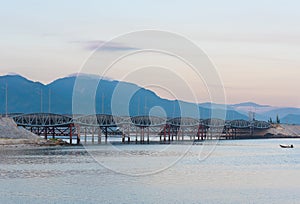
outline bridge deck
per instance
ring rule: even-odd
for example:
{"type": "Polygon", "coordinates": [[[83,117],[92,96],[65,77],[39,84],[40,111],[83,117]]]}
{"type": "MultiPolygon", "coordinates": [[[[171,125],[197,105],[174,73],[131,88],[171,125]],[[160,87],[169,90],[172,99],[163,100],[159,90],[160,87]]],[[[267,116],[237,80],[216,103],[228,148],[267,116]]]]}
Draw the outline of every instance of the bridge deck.
{"type": "Polygon", "coordinates": [[[25,128],[39,135],[43,135],[47,139],[50,135],[54,138],[58,136],[69,136],[71,144],[73,137],[76,137],[78,143],[80,143],[80,136],[83,135],[86,143],[88,135],[92,138],[92,142],[95,142],[95,135],[97,134],[96,141],[100,143],[103,134],[107,143],[109,137],[122,138],[122,142],[129,141],[134,137],[135,142],[149,142],[150,138],[159,138],[159,141],[186,140],[193,140],[216,139],[223,138],[230,139],[235,138],[242,132],[251,135],[256,131],[270,128],[270,123],[263,121],[253,121],[239,120],[227,121],[215,118],[202,120],[191,118],[165,118],[153,116],[136,116],[132,117],[124,116],[123,117],[117,116],[99,114],[95,115],[82,115],[74,117],[68,115],[64,115],[45,113],[35,113],[31,114],[21,114],[12,116],[17,125],[25,128]]]}

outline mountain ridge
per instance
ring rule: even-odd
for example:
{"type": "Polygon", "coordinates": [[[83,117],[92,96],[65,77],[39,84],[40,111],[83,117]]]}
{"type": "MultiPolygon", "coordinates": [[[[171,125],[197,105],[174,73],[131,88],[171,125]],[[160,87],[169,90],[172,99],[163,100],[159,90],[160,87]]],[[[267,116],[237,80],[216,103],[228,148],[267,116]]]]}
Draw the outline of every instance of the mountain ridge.
{"type": "MultiPolygon", "coordinates": [[[[216,104],[208,102],[204,103],[196,104],[179,100],[170,100],[159,97],[156,93],[132,83],[119,81],[107,78],[101,78],[101,76],[85,74],[74,74],[59,78],[47,84],[30,80],[20,75],[15,74],[0,76],[0,112],[5,113],[5,108],[6,83],[8,87],[8,113],[22,113],[49,112],[63,114],[71,114],[74,110],[74,102],[72,99],[78,90],[74,90],[75,81],[79,78],[84,81],[85,89],[83,97],[91,97],[91,95],[87,95],[90,91],[90,86],[98,84],[94,94],[95,102],[95,107],[88,110],[81,108],[77,108],[83,113],[87,113],[119,114],[140,115],[155,114],[170,117],[177,117],[181,116],[190,117],[198,117],[194,112],[199,112],[201,118],[209,118],[213,110],[216,116],[222,117],[222,109],[226,109],[226,119],[248,119],[248,113],[251,108],[256,112],[256,119],[263,120],[269,120],[270,116],[274,120],[277,115],[281,116],[283,122],[287,122],[295,124],[300,124],[300,109],[288,107],[275,107],[268,105],[262,105],[252,102],[246,102],[235,104],[216,104]],[[123,99],[130,93],[130,89],[133,94],[125,105],[123,99]],[[283,119],[290,114],[296,115],[287,119],[283,119]],[[112,100],[117,95],[122,98],[112,100]]],[[[84,100],[77,105],[84,108],[88,103],[84,100]]]]}

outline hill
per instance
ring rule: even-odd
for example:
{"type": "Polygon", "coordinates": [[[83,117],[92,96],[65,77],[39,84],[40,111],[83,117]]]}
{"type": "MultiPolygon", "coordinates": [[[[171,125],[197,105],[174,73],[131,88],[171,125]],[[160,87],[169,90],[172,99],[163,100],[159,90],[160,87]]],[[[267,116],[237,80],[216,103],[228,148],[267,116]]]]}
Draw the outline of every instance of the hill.
{"type": "MultiPolygon", "coordinates": [[[[81,90],[77,89],[74,92],[74,88],[76,81],[76,76],[70,76],[58,79],[49,84],[45,85],[39,82],[35,82],[18,75],[8,75],[4,76],[0,76],[0,112],[5,114],[6,108],[5,98],[6,92],[6,83],[8,92],[8,113],[25,113],[48,112],[62,114],[73,114],[76,109],[76,113],[89,114],[93,113],[114,114],[124,115],[128,114],[132,116],[137,115],[146,115],[150,113],[154,115],[172,117],[184,116],[188,117],[209,118],[212,110],[209,105],[203,107],[200,105],[177,100],[169,100],[161,98],[151,91],[131,83],[105,79],[99,81],[99,77],[87,75],[79,76],[84,85],[81,90]],[[95,102],[95,106],[91,108],[86,106],[91,96],[95,102]],[[78,94],[81,91],[80,99],[74,104],[74,94],[78,94]],[[91,89],[97,83],[96,93],[91,93],[91,89]],[[130,96],[130,100],[124,100],[130,96]],[[197,113],[199,110],[200,116],[197,113]]],[[[231,109],[227,111],[227,119],[247,119],[247,116],[231,109]]],[[[216,108],[215,112],[222,114],[222,109],[216,108]]]]}
{"type": "Polygon", "coordinates": [[[287,115],[281,119],[281,123],[291,124],[295,124],[300,125],[300,115],[293,114],[289,114],[287,115]]]}

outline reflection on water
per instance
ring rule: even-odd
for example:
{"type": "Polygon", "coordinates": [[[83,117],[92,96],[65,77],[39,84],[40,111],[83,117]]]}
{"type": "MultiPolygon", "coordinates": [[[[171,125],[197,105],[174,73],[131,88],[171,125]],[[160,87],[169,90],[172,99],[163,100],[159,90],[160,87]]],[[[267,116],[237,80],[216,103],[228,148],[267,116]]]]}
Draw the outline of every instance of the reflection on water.
{"type": "Polygon", "coordinates": [[[1,188],[0,193],[1,203],[135,203],[239,203],[243,202],[250,203],[296,203],[300,198],[299,190],[300,178],[300,140],[277,140],[254,140],[220,141],[215,150],[206,160],[200,161],[199,155],[202,145],[194,145],[189,148],[185,145],[134,145],[120,145],[116,146],[102,145],[92,145],[85,148],[81,146],[64,147],[0,148],[0,176],[1,188]],[[126,173],[160,169],[171,162],[176,161],[170,168],[152,175],[142,176],[131,176],[127,174],[119,174],[115,171],[126,173]],[[294,144],[295,149],[282,149],[278,147],[280,143],[294,144]],[[184,154],[183,158],[178,160],[184,154]]]}

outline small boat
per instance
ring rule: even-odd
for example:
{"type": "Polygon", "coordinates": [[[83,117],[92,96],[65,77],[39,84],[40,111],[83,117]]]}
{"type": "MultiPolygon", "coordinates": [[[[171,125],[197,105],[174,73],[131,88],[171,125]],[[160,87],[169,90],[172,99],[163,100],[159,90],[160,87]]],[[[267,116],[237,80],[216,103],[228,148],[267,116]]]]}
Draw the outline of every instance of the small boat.
{"type": "Polygon", "coordinates": [[[292,145],[286,145],[280,144],[280,147],[283,148],[292,148],[295,147],[291,144],[292,145]]]}

